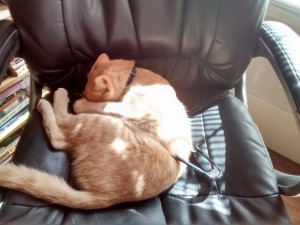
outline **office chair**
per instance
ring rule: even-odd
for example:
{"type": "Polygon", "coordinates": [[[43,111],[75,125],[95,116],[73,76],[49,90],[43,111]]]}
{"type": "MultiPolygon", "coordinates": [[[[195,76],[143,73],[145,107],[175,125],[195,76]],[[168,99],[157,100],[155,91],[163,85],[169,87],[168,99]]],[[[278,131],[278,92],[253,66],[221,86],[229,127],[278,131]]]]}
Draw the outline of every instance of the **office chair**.
{"type": "Polygon", "coordinates": [[[190,162],[208,173],[213,170],[213,163],[222,171],[222,178],[215,179],[188,167],[180,179],[170,188],[156,197],[145,201],[120,204],[109,208],[89,211],[77,210],[51,204],[13,190],[2,190],[2,198],[3,204],[0,211],[0,224],[59,224],[168,225],[185,225],[189,224],[210,225],[224,224],[233,225],[291,224],[290,220],[280,194],[295,195],[300,194],[299,177],[278,172],[274,170],[265,144],[259,131],[249,112],[244,100],[244,73],[252,58],[259,56],[267,58],[275,69],[286,91],[296,115],[299,119],[300,99],[300,38],[290,29],[283,24],[272,22],[263,22],[269,1],[263,0],[116,0],[6,0],[14,21],[0,21],[0,58],[1,68],[5,68],[12,56],[19,56],[25,59],[31,74],[31,112],[13,158],[13,163],[22,164],[43,170],[61,177],[72,184],[68,156],[52,148],[43,129],[41,118],[34,105],[41,96],[43,88],[47,87],[52,94],[58,87],[65,87],[70,93],[82,93],[87,79],[86,75],[99,54],[106,53],[112,58],[135,59],[138,67],[144,67],[162,75],[173,85],[179,98],[184,104],[190,117],[194,143],[197,147],[191,157],[190,162]],[[230,89],[235,89],[235,95],[231,94],[230,89]]]}

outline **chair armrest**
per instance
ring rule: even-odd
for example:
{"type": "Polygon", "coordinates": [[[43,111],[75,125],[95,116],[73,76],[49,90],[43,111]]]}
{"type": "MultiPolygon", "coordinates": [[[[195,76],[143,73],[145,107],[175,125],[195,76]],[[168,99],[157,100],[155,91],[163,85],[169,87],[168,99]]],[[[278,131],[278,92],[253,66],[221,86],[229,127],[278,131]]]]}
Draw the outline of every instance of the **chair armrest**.
{"type": "Polygon", "coordinates": [[[2,81],[6,71],[8,64],[12,58],[17,53],[20,48],[19,38],[19,34],[12,21],[8,20],[0,20],[0,81],[2,81]]]}
{"type": "Polygon", "coordinates": [[[299,129],[300,131],[300,38],[294,31],[284,24],[277,22],[269,21],[265,21],[262,26],[257,49],[257,56],[261,56],[267,58],[275,71],[279,79],[290,102],[294,114],[298,123],[299,129]]]}
{"type": "MultiPolygon", "coordinates": [[[[257,49],[256,56],[261,56],[268,59],[276,73],[280,81],[289,100],[293,113],[298,123],[299,131],[300,129],[300,38],[294,31],[284,24],[277,22],[265,21],[262,26],[257,49]]],[[[279,192],[283,195],[290,196],[296,196],[300,195],[300,176],[287,174],[276,170],[275,171],[277,179],[279,192]]]]}
{"type": "Polygon", "coordinates": [[[284,173],[281,172],[276,170],[275,172],[277,179],[279,192],[283,195],[289,196],[300,197],[300,176],[292,175],[284,173]]]}

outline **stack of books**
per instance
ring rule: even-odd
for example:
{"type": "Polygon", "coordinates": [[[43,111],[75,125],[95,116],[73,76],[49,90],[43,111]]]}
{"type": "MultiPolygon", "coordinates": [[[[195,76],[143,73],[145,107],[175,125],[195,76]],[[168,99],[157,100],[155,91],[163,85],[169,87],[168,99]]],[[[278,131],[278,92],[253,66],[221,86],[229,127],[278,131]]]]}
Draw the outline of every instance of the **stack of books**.
{"type": "Polygon", "coordinates": [[[29,72],[25,63],[23,59],[19,58],[14,58],[10,63],[7,73],[6,78],[2,82],[0,86],[0,163],[6,163],[11,159],[18,142],[20,136],[22,132],[23,127],[28,117],[29,113],[28,109],[29,103],[29,97],[30,81],[29,72]]]}

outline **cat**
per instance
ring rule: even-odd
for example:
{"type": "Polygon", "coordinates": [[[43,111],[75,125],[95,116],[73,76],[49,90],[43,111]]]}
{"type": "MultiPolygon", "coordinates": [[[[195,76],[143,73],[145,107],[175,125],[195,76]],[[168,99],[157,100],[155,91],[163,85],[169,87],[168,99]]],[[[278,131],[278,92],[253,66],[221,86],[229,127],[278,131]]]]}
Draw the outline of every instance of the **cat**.
{"type": "Polygon", "coordinates": [[[97,209],[109,207],[119,203],[137,201],[148,199],[158,195],[172,185],[180,177],[186,165],[172,157],[179,156],[187,161],[193,148],[191,136],[190,122],[183,105],[177,98],[174,90],[166,79],[152,71],[140,68],[136,68],[133,60],[116,59],[112,60],[105,54],[101,54],[96,61],[88,75],[88,80],[82,98],[76,101],[73,106],[75,114],[68,113],[67,109],[69,102],[67,90],[60,88],[54,92],[53,107],[46,99],[40,99],[37,105],[38,111],[42,114],[44,126],[48,137],[53,147],[69,154],[72,164],[71,173],[76,185],[76,189],[72,187],[62,179],[32,168],[14,164],[0,165],[0,186],[18,190],[47,201],[72,208],[87,209],[97,209]]]}

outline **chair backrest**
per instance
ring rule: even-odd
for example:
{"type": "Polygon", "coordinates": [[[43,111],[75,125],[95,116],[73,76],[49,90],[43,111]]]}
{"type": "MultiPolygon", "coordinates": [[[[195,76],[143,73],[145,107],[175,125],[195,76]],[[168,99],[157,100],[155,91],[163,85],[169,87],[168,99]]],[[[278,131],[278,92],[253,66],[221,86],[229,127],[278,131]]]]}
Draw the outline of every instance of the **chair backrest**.
{"type": "Polygon", "coordinates": [[[33,73],[36,80],[53,86],[70,86],[82,88],[86,74],[92,63],[100,53],[105,52],[112,58],[126,58],[135,59],[138,65],[154,70],[167,78],[184,97],[184,93],[193,90],[198,90],[202,88],[227,89],[234,87],[241,77],[253,55],[261,24],[267,8],[268,0],[126,0],[8,0],[8,4],[13,18],[21,36],[22,53],[33,73]]]}

